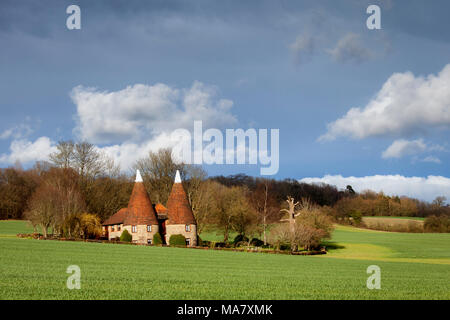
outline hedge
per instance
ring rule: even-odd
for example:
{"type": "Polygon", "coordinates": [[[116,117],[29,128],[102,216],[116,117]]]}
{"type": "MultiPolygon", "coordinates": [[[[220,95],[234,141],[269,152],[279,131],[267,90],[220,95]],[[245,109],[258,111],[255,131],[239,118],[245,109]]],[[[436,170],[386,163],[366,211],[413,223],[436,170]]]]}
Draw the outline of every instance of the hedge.
{"type": "Polygon", "coordinates": [[[153,237],[153,239],[152,244],[155,245],[161,245],[162,243],[162,239],[160,234],[159,233],[155,233],[153,237]]]}
{"type": "Polygon", "coordinates": [[[186,239],[183,235],[179,234],[174,234],[176,235],[171,235],[169,241],[169,245],[172,246],[186,246],[186,239]]]}
{"type": "Polygon", "coordinates": [[[132,240],[132,235],[127,231],[129,230],[125,229],[124,230],[121,235],[120,237],[120,241],[125,242],[131,242],[132,240]]]}

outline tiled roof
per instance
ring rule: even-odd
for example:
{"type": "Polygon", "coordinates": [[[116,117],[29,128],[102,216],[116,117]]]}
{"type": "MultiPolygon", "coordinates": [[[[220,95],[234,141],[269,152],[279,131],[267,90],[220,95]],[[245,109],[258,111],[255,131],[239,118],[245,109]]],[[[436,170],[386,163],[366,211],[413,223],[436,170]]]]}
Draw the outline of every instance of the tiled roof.
{"type": "Polygon", "coordinates": [[[188,200],[187,196],[181,183],[176,182],[173,185],[167,204],[167,211],[168,217],[167,224],[196,224],[194,216],[188,200]]]}
{"type": "Polygon", "coordinates": [[[115,225],[122,224],[127,214],[127,208],[123,208],[118,211],[118,212],[114,214],[106,220],[103,223],[104,226],[109,225],[115,225]]]}
{"type": "Polygon", "coordinates": [[[155,210],[158,215],[163,214],[167,214],[167,208],[163,205],[161,203],[157,203],[159,204],[154,205],[155,210]]]}
{"type": "Polygon", "coordinates": [[[152,205],[148,194],[143,183],[144,182],[136,182],[133,189],[128,206],[128,214],[124,221],[124,225],[157,225],[158,223],[156,213],[152,205]]]}

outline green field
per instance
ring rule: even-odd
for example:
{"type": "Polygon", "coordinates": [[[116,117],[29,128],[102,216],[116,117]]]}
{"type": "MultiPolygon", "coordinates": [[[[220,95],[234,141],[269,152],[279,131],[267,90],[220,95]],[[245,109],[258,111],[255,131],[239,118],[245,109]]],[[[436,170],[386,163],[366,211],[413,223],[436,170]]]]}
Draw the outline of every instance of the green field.
{"type": "Polygon", "coordinates": [[[450,234],[407,234],[375,231],[338,226],[328,246],[332,249],[329,254],[321,256],[297,256],[174,248],[21,239],[14,237],[15,233],[32,231],[25,222],[9,221],[0,221],[0,299],[450,299],[450,234]],[[81,290],[68,290],[66,286],[66,268],[70,265],[78,265],[81,269],[81,290]],[[381,267],[381,290],[366,289],[367,267],[374,264],[381,267]]]}

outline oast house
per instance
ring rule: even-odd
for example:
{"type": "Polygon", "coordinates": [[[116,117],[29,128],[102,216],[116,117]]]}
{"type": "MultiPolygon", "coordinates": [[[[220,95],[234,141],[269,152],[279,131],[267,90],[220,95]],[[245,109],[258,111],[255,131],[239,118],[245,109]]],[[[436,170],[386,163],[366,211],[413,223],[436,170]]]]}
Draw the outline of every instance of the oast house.
{"type": "Polygon", "coordinates": [[[163,243],[169,244],[170,235],[181,234],[186,238],[186,245],[191,246],[197,246],[197,225],[185,191],[183,187],[179,171],[177,170],[175,179],[167,204],[167,208],[161,204],[152,204],[149,196],[145,188],[142,177],[137,169],[135,184],[129,202],[128,207],[120,210],[109,218],[103,224],[103,229],[109,240],[119,237],[125,228],[132,236],[132,243],[152,244],[154,233],[160,233],[163,243]]]}

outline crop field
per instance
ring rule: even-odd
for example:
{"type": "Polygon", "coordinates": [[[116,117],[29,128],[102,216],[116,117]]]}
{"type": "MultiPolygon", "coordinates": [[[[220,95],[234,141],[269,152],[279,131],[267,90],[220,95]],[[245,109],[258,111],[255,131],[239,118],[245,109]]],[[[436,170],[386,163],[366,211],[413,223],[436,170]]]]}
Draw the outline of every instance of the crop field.
{"type": "Polygon", "coordinates": [[[410,220],[423,221],[426,219],[423,217],[415,217],[397,216],[367,216],[363,218],[369,218],[378,219],[382,218],[391,219],[397,219],[410,220]]]}
{"type": "Polygon", "coordinates": [[[0,299],[450,299],[450,234],[409,234],[375,231],[338,226],[332,240],[327,243],[330,253],[322,256],[297,256],[223,251],[94,243],[33,240],[16,238],[14,234],[33,231],[23,221],[0,221],[0,299]],[[381,290],[369,290],[366,286],[367,275],[366,270],[369,265],[378,265],[381,269],[381,290]],[[69,265],[78,265],[81,270],[81,290],[68,290],[65,283],[70,275],[65,271],[69,265]]]}
{"type": "Polygon", "coordinates": [[[424,224],[424,218],[398,217],[362,217],[362,222],[368,227],[366,228],[374,229],[390,231],[390,229],[397,230],[395,229],[401,228],[405,229],[410,228],[414,228],[418,230],[423,232],[424,224]]]}

